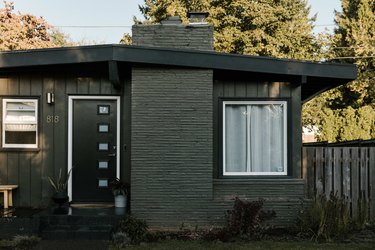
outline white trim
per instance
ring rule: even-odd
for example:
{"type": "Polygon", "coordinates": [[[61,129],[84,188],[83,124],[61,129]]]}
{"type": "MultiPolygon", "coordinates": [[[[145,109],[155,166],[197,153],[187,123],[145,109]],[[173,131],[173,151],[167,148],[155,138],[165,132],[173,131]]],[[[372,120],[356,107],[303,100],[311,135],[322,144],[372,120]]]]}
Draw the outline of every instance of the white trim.
{"type": "Polygon", "coordinates": [[[5,148],[34,148],[38,148],[39,138],[39,134],[38,128],[39,124],[38,109],[39,99],[37,98],[22,99],[14,98],[4,98],[2,104],[2,113],[3,111],[2,118],[2,147],[5,148]],[[5,124],[29,124],[36,125],[36,139],[35,144],[6,144],[5,139],[5,124]],[[35,111],[35,121],[21,121],[7,122],[6,119],[6,115],[7,111],[6,106],[7,103],[13,103],[26,102],[30,102],[35,103],[35,110],[29,110],[31,111],[35,111]]]}
{"type": "MultiPolygon", "coordinates": [[[[283,176],[287,175],[288,161],[288,156],[287,151],[288,153],[287,142],[287,119],[288,115],[287,110],[287,101],[275,101],[271,100],[269,101],[223,101],[222,112],[223,119],[222,122],[223,127],[222,132],[222,143],[223,141],[222,149],[223,163],[222,161],[223,169],[223,175],[228,176],[255,176],[264,175],[283,176]],[[226,147],[225,149],[226,142],[225,138],[226,127],[225,123],[226,119],[226,115],[225,108],[227,104],[231,105],[235,104],[236,105],[277,105],[282,105],[283,109],[283,145],[284,149],[283,153],[283,162],[284,172],[226,172],[226,147]]],[[[247,137],[248,142],[252,138],[247,137]]]]}
{"type": "MultiPolygon", "coordinates": [[[[120,109],[121,105],[120,100],[121,100],[119,96],[69,96],[68,99],[68,171],[72,169],[72,161],[73,139],[73,100],[116,100],[117,106],[117,115],[116,113],[117,121],[117,129],[116,134],[117,132],[116,145],[116,177],[120,179],[120,113],[121,115],[120,109]]],[[[70,201],[72,200],[72,177],[68,181],[68,193],[70,201]]],[[[72,174],[74,174],[72,170],[72,174]]]]}

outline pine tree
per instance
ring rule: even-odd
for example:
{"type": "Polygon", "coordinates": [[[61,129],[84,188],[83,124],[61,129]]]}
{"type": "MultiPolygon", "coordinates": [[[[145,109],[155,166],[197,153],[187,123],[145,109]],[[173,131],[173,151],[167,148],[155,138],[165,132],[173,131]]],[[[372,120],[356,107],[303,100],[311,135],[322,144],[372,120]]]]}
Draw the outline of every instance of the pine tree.
{"type": "Polygon", "coordinates": [[[145,0],[145,4],[139,7],[147,22],[157,23],[169,16],[179,15],[185,23],[188,21],[186,15],[188,11],[209,11],[209,16],[207,20],[214,26],[214,47],[216,51],[231,53],[247,54],[299,59],[319,59],[319,54],[320,47],[318,42],[312,34],[313,23],[315,19],[308,18],[309,10],[306,0],[259,0],[255,1],[243,0],[206,0],[202,1],[174,0],[145,0]]]}
{"type": "Polygon", "coordinates": [[[355,63],[358,67],[357,80],[322,95],[304,106],[304,123],[317,125],[320,129],[319,140],[326,141],[344,141],[358,139],[370,139],[375,138],[375,2],[372,0],[342,0],[342,12],[336,12],[336,22],[337,26],[332,42],[330,54],[334,62],[338,62],[355,63]],[[307,109],[312,107],[320,107],[321,111],[317,110],[314,114],[307,109]],[[327,109],[331,109],[332,112],[322,112],[327,109]],[[333,130],[331,124],[336,124],[333,130]]]}

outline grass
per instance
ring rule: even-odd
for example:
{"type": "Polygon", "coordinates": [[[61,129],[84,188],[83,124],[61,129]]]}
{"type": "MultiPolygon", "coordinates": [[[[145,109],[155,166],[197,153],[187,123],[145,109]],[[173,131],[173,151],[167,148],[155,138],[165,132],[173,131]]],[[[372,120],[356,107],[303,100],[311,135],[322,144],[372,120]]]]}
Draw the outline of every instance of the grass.
{"type": "MultiPolygon", "coordinates": [[[[128,250],[141,250],[145,249],[158,250],[172,249],[177,250],[203,249],[212,250],[234,250],[257,249],[286,249],[288,250],[293,249],[300,250],[315,249],[313,250],[322,249],[327,250],[334,249],[346,250],[361,249],[375,249],[375,243],[316,243],[307,241],[299,242],[286,242],[264,241],[242,242],[225,243],[217,242],[193,241],[163,240],[165,241],[161,241],[152,243],[143,243],[138,246],[130,246],[125,248],[128,250]]],[[[111,250],[115,250],[117,248],[110,248],[111,250]]]]}

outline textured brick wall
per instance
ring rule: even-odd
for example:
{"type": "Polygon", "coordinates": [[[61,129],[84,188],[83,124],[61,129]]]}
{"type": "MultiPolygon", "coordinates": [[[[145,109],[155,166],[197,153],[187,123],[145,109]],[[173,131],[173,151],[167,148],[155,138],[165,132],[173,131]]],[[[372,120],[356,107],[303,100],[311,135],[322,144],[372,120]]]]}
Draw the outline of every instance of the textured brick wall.
{"type": "Polygon", "coordinates": [[[153,24],[147,25],[141,24],[143,25],[134,25],[132,29],[132,39],[133,45],[149,46],[154,47],[179,48],[193,49],[200,50],[213,50],[213,27],[209,25],[194,25],[170,24],[166,25],[162,24],[153,24]]]}
{"type": "Polygon", "coordinates": [[[213,72],[209,70],[177,69],[145,68],[133,68],[132,75],[132,98],[131,102],[132,124],[131,139],[132,143],[131,170],[131,211],[141,218],[146,219],[151,226],[177,227],[183,223],[191,225],[207,224],[207,218],[210,213],[210,204],[213,195],[212,160],[213,121],[212,114],[213,72]]]}

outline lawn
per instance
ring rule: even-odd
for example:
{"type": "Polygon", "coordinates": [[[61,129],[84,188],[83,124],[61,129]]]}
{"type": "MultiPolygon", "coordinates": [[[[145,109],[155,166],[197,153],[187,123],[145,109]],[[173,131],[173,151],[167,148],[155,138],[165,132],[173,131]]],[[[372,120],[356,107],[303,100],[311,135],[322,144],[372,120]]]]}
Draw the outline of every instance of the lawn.
{"type": "MultiPolygon", "coordinates": [[[[126,249],[133,250],[153,249],[157,250],[162,249],[186,250],[190,249],[227,250],[234,249],[232,250],[259,249],[296,249],[300,250],[311,249],[329,249],[338,249],[342,250],[349,249],[347,250],[360,249],[375,249],[375,243],[316,243],[307,241],[299,242],[287,242],[265,241],[241,242],[226,243],[216,242],[194,241],[163,240],[165,241],[150,243],[143,243],[139,246],[126,247],[126,249]]],[[[117,248],[112,248],[113,250],[117,248]]]]}

